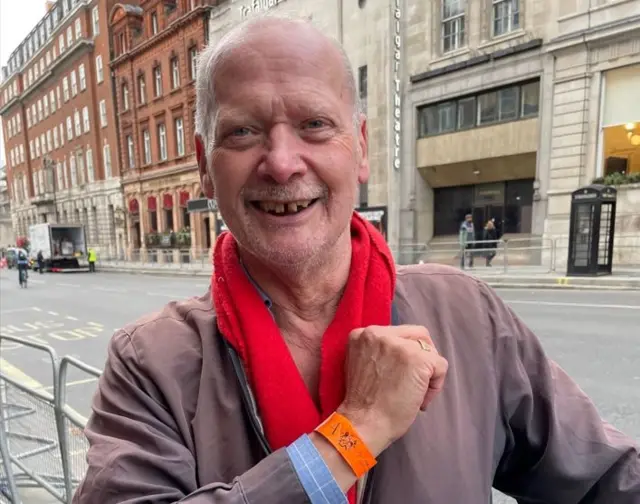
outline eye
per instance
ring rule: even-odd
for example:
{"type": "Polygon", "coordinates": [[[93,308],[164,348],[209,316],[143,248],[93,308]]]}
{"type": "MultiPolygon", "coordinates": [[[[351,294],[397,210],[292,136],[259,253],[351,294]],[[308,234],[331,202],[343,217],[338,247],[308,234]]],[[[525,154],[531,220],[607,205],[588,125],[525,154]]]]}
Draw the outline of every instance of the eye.
{"type": "Polygon", "coordinates": [[[322,119],[314,119],[307,121],[303,124],[303,128],[312,129],[318,129],[324,127],[328,125],[328,123],[322,119]]]}
{"type": "Polygon", "coordinates": [[[232,129],[230,132],[230,136],[237,137],[241,137],[246,136],[251,133],[250,129],[246,127],[237,127],[239,128],[232,129]]]}

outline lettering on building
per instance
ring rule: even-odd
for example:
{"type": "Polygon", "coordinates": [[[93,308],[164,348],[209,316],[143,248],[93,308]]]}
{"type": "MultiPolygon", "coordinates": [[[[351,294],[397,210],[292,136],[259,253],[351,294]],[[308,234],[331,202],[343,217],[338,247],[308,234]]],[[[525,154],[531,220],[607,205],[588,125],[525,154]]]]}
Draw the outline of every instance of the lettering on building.
{"type": "Polygon", "coordinates": [[[248,4],[240,7],[241,15],[242,18],[246,18],[254,14],[267,11],[272,8],[285,1],[286,0],[253,0],[248,4]]]}
{"type": "Polygon", "coordinates": [[[392,63],[392,108],[393,114],[392,125],[393,123],[392,132],[393,166],[395,170],[399,170],[401,165],[401,124],[402,120],[401,97],[401,86],[400,73],[402,44],[401,37],[401,17],[400,0],[394,0],[393,8],[392,29],[393,56],[392,63]]]}

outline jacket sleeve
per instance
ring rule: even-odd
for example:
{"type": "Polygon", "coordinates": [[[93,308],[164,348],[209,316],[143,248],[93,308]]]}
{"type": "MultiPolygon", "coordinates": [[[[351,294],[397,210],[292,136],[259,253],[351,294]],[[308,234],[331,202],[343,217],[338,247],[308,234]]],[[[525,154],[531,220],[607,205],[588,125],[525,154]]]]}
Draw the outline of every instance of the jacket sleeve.
{"type": "Polygon", "coordinates": [[[112,339],[108,351],[108,359],[93,400],[93,412],[85,430],[90,447],[87,454],[88,471],[73,497],[73,504],[245,504],[308,503],[308,498],[285,449],[278,450],[232,481],[222,481],[198,487],[195,458],[185,443],[169,410],[157,400],[151,390],[153,386],[145,375],[128,334],[120,330],[112,339]]]}
{"type": "Polygon", "coordinates": [[[640,504],[640,449],[636,443],[602,420],[590,399],[558,365],[547,358],[538,339],[510,309],[488,287],[483,286],[495,338],[493,342],[495,372],[502,415],[501,421],[506,432],[503,454],[498,464],[494,481],[495,488],[524,502],[556,502],[564,504],[640,504]]]}

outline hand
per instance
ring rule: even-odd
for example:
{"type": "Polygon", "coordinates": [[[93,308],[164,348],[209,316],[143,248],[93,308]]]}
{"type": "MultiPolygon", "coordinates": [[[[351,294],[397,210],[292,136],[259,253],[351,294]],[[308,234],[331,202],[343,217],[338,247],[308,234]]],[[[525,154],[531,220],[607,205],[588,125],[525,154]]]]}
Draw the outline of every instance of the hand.
{"type": "Polygon", "coordinates": [[[426,327],[404,325],[400,326],[374,326],[354,330],[350,333],[347,359],[345,400],[337,410],[350,420],[356,430],[376,457],[398,438],[402,437],[414,422],[419,410],[424,410],[443,387],[448,365],[447,361],[437,353],[426,327]]]}

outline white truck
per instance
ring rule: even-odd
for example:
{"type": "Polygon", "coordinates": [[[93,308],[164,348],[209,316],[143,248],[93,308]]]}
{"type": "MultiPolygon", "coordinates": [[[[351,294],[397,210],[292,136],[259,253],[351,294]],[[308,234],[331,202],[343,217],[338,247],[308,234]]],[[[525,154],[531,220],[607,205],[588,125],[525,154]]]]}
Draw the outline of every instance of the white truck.
{"type": "Polygon", "coordinates": [[[42,223],[29,226],[30,255],[35,261],[40,251],[44,259],[44,271],[85,270],[89,270],[88,255],[84,225],[73,225],[42,223]]]}

